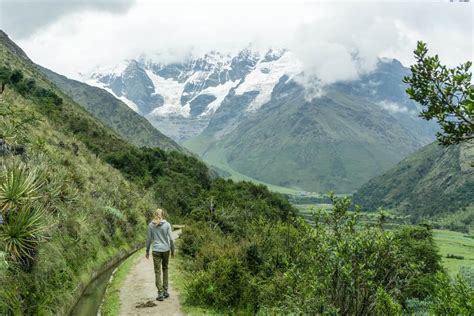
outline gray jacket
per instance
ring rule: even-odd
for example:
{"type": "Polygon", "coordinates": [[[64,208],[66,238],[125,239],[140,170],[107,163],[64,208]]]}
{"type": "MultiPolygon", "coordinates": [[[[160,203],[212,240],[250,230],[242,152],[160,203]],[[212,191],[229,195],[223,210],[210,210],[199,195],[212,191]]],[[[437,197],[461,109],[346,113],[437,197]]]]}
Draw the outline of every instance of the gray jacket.
{"type": "Polygon", "coordinates": [[[152,222],[148,225],[148,230],[146,244],[146,252],[149,253],[152,244],[152,252],[165,252],[170,250],[173,254],[175,249],[172,235],[172,231],[170,223],[163,219],[158,225],[152,222]]]}

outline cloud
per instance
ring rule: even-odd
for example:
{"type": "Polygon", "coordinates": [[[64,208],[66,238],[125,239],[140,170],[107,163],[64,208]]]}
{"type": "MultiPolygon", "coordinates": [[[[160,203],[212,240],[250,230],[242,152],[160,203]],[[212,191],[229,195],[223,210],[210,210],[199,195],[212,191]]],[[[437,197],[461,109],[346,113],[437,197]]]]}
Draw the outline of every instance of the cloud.
{"type": "Polygon", "coordinates": [[[350,1],[342,3],[316,2],[243,1],[232,3],[217,1],[205,2],[196,0],[169,2],[139,0],[127,10],[104,11],[100,6],[93,10],[69,10],[67,15],[61,15],[29,37],[18,41],[33,60],[56,71],[74,77],[80,72],[86,72],[98,65],[113,65],[144,54],[158,61],[168,62],[179,61],[191,55],[199,55],[212,50],[232,53],[251,44],[253,49],[264,51],[270,47],[291,49],[301,60],[305,71],[306,81],[326,84],[342,80],[352,80],[374,68],[378,57],[394,57],[406,65],[413,62],[413,51],[417,40],[421,39],[427,42],[431,51],[439,54],[443,62],[454,65],[472,58],[472,3],[387,2],[364,2],[350,1]]]}
{"type": "Polygon", "coordinates": [[[397,103],[396,102],[386,101],[382,101],[378,102],[378,105],[389,112],[396,114],[399,113],[408,113],[412,115],[417,115],[417,112],[413,110],[411,110],[405,106],[397,103]]]}
{"type": "Polygon", "coordinates": [[[125,13],[133,4],[135,0],[0,0],[0,15],[1,27],[15,39],[20,39],[29,37],[40,31],[45,27],[55,22],[61,18],[67,15],[89,10],[94,11],[101,11],[113,13],[125,13]]]}
{"type": "Polygon", "coordinates": [[[472,11],[465,8],[473,9],[471,3],[466,5],[445,3],[353,3],[322,4],[319,10],[324,10],[325,14],[321,15],[312,22],[299,27],[293,40],[290,45],[293,50],[304,63],[307,75],[313,74],[319,78],[322,84],[329,84],[337,81],[357,79],[360,75],[372,71],[376,66],[379,57],[394,57],[400,60],[406,65],[412,63],[412,52],[418,40],[426,41],[431,50],[439,54],[444,62],[454,65],[469,59],[472,55],[473,48],[472,37],[472,11]]]}

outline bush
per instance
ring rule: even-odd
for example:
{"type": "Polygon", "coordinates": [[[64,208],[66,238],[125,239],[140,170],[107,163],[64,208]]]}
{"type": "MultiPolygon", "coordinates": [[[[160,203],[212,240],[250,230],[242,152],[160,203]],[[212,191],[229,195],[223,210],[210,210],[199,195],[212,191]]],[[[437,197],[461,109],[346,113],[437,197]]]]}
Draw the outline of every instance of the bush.
{"type": "Polygon", "coordinates": [[[474,315],[474,288],[469,287],[461,276],[458,276],[455,280],[451,281],[446,273],[438,273],[436,277],[436,283],[434,292],[431,299],[430,311],[436,315],[474,315]]]}
{"type": "Polygon", "coordinates": [[[39,189],[43,186],[36,170],[29,170],[25,164],[19,163],[14,163],[0,171],[0,210],[6,211],[10,209],[12,210],[35,200],[39,198],[39,189]]]}
{"type": "Polygon", "coordinates": [[[440,268],[440,258],[434,244],[430,227],[424,226],[413,227],[408,226],[392,231],[384,231],[381,224],[364,228],[360,225],[358,212],[349,212],[351,201],[347,198],[331,197],[334,207],[330,212],[322,211],[316,214],[313,228],[300,219],[290,217],[292,212],[258,187],[252,188],[250,184],[235,184],[221,180],[217,183],[220,189],[208,203],[212,202],[208,211],[202,206],[197,213],[191,213],[207,221],[209,226],[219,227],[219,233],[208,236],[196,227],[206,227],[206,224],[192,225],[186,232],[182,241],[186,254],[192,254],[194,277],[187,293],[190,301],[200,305],[216,308],[241,307],[252,312],[310,314],[401,314],[401,306],[396,302],[403,302],[407,299],[423,298],[432,293],[434,275],[440,268]],[[242,289],[240,280],[233,280],[234,275],[228,271],[237,271],[245,276],[249,289],[242,289]],[[228,303],[227,298],[233,298],[236,302],[228,303]],[[246,188],[237,192],[236,186],[246,188]],[[260,199],[247,196],[257,194],[260,199]],[[232,202],[233,207],[225,207],[232,202]],[[234,281],[224,280],[223,276],[234,281]]]}
{"type": "Polygon", "coordinates": [[[198,273],[188,285],[186,289],[188,299],[191,304],[210,307],[217,309],[228,309],[237,308],[244,309],[249,302],[250,298],[246,297],[249,290],[249,285],[250,275],[243,267],[242,263],[234,258],[230,258],[220,257],[211,263],[207,269],[198,273]]]}
{"type": "Polygon", "coordinates": [[[376,297],[376,304],[375,311],[376,315],[385,315],[389,316],[398,315],[402,315],[402,307],[398,303],[394,302],[391,296],[382,288],[378,288],[377,290],[376,297]]]}
{"type": "Polygon", "coordinates": [[[456,259],[463,260],[464,258],[464,256],[457,255],[453,254],[448,254],[447,253],[446,258],[456,259]]]}

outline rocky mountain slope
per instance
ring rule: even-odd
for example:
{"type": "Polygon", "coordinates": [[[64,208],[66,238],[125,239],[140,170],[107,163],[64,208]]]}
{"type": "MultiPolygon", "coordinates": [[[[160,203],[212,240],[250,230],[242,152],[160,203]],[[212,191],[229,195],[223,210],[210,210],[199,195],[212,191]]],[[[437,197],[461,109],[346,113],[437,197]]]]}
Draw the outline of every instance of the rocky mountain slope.
{"type": "Polygon", "coordinates": [[[39,69],[66,94],[92,114],[110,127],[121,136],[133,144],[138,146],[159,147],[163,149],[183,151],[183,148],[170,138],[164,135],[154,127],[144,118],[130,109],[127,105],[105,90],[77,81],[68,78],[38,65],[39,69]]]}

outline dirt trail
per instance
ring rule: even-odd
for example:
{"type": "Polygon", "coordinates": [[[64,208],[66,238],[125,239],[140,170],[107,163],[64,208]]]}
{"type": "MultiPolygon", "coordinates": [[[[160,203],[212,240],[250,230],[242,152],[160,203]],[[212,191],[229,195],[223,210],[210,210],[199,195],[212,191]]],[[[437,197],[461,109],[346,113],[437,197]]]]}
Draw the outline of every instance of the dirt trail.
{"type": "MultiPolygon", "coordinates": [[[[120,291],[120,298],[121,306],[119,315],[185,315],[181,310],[178,298],[178,294],[174,289],[173,283],[170,277],[168,291],[171,296],[163,301],[156,301],[157,291],[155,286],[155,282],[153,267],[153,260],[151,255],[149,261],[145,257],[144,251],[143,256],[138,259],[126,278],[120,291]]],[[[170,258],[169,268],[171,275],[171,270],[175,269],[174,258],[170,258]]],[[[175,230],[173,233],[173,238],[176,239],[182,230],[175,230]]]]}

